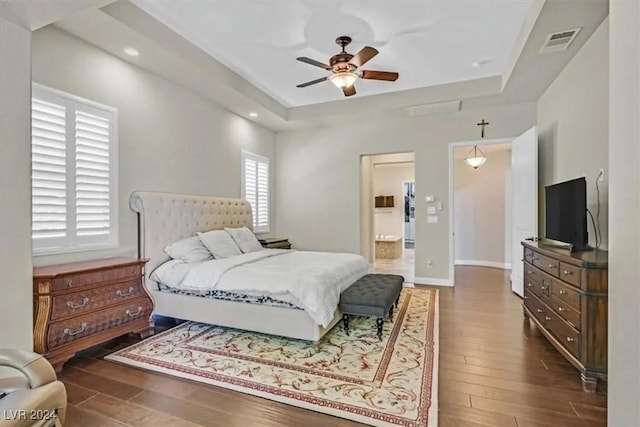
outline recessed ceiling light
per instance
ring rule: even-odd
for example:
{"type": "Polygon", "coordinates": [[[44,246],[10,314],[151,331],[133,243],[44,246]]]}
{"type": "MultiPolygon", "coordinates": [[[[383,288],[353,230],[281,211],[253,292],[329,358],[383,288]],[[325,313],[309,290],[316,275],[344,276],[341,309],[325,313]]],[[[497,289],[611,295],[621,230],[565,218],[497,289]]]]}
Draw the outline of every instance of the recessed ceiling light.
{"type": "Polygon", "coordinates": [[[249,117],[256,118],[258,117],[258,114],[254,112],[250,112],[249,115],[249,117]]]}
{"type": "Polygon", "coordinates": [[[124,49],[124,53],[130,56],[136,57],[140,55],[139,51],[133,48],[129,47],[125,48],[124,49]]]}

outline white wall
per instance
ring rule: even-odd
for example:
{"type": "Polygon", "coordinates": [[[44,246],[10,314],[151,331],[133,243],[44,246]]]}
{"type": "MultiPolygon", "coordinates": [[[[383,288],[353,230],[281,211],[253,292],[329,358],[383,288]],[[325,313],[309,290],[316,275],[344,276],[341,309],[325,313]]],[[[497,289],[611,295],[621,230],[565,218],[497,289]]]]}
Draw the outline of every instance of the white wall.
{"type": "Polygon", "coordinates": [[[417,210],[416,221],[416,277],[421,278],[433,278],[444,281],[449,280],[448,143],[478,139],[479,132],[476,123],[483,118],[492,123],[487,132],[487,138],[513,137],[519,135],[536,123],[534,103],[464,111],[450,114],[416,117],[397,117],[380,120],[360,120],[342,125],[278,133],[276,147],[277,162],[276,183],[278,190],[276,202],[278,234],[291,238],[298,248],[361,253],[361,238],[359,196],[361,155],[415,151],[415,171],[417,210]],[[425,198],[428,193],[444,203],[444,210],[439,211],[439,224],[427,224],[425,198]],[[427,260],[432,260],[433,268],[427,268],[427,260]]]}
{"type": "MultiPolygon", "coordinates": [[[[544,186],[582,176],[587,177],[587,206],[595,217],[597,208],[595,180],[601,167],[605,169],[605,181],[599,183],[601,207],[600,222],[603,241],[601,247],[606,249],[608,242],[608,185],[610,170],[608,162],[608,148],[609,68],[608,62],[609,36],[609,19],[605,20],[549,87],[537,102],[537,112],[539,132],[539,181],[540,195],[539,204],[540,234],[544,235],[544,186]]],[[[595,234],[590,221],[588,221],[589,243],[595,247],[595,234]]]]}
{"type": "Polygon", "coordinates": [[[96,251],[78,254],[38,257],[33,261],[37,264],[45,264],[95,258],[116,253],[134,254],[137,247],[137,224],[135,214],[129,209],[128,198],[133,190],[151,190],[232,197],[239,197],[241,190],[240,153],[243,149],[269,157],[274,171],[274,133],[218,106],[197,95],[117,58],[54,27],[46,27],[33,33],[33,81],[117,108],[119,116],[119,199],[120,249],[113,251],[96,251]]]}
{"type": "Polygon", "coordinates": [[[375,226],[374,225],[375,234],[383,234],[404,237],[404,202],[403,181],[414,181],[415,169],[413,163],[402,163],[392,164],[378,164],[374,165],[374,195],[394,196],[394,208],[379,208],[374,210],[375,226]]]}
{"type": "MultiPolygon", "coordinates": [[[[506,205],[507,201],[507,179],[510,174],[511,164],[511,150],[506,148],[498,151],[487,151],[487,161],[477,169],[473,169],[464,162],[464,158],[455,158],[454,195],[455,252],[454,256],[457,264],[472,264],[509,268],[511,254],[507,255],[505,244],[511,237],[510,229],[506,229],[508,220],[506,205]]],[[[470,147],[456,148],[456,151],[468,152],[470,147]]]]}
{"type": "Polygon", "coordinates": [[[32,349],[32,269],[31,246],[31,176],[30,169],[31,111],[30,52],[31,32],[0,17],[0,62],[1,66],[0,79],[0,348],[32,349]]]}
{"type": "Polygon", "coordinates": [[[640,426],[640,309],[640,73],[640,2],[610,1],[610,48],[609,149],[610,187],[609,250],[609,294],[608,425],[613,427],[640,426]]]}

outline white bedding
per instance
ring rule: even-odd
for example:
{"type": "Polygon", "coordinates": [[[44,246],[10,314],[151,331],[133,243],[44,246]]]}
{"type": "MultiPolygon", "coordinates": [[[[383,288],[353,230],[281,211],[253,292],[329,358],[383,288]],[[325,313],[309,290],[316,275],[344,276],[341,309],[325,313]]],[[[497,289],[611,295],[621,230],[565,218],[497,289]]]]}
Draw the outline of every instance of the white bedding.
{"type": "Polygon", "coordinates": [[[174,264],[169,275],[171,283],[160,277],[162,268],[152,274],[152,278],[169,286],[183,290],[216,290],[240,293],[253,293],[272,296],[277,299],[290,302],[304,309],[316,323],[325,327],[331,322],[338,304],[340,293],[360,277],[369,272],[370,266],[366,259],[360,255],[341,253],[312,252],[272,249],[266,249],[229,258],[209,260],[204,262],[184,265],[174,264]]]}

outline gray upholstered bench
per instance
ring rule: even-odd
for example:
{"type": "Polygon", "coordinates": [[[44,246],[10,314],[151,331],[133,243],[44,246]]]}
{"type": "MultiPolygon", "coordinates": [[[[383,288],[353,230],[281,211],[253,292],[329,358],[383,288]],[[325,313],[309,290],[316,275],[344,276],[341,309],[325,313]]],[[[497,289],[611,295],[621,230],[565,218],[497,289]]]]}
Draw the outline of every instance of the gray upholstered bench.
{"type": "Polygon", "coordinates": [[[382,340],[382,331],[385,317],[388,313],[392,322],[393,320],[393,306],[398,304],[400,294],[404,280],[403,276],[387,274],[367,274],[358,280],[341,294],[339,306],[343,314],[343,322],[345,331],[348,336],[349,330],[349,315],[355,315],[373,317],[377,318],[377,326],[378,338],[382,340]]]}

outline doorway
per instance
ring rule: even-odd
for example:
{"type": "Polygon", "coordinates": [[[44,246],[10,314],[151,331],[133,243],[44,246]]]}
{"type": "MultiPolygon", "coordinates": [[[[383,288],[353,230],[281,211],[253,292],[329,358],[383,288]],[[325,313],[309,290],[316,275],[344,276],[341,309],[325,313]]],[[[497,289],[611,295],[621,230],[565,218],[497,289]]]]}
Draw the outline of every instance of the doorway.
{"type": "Polygon", "coordinates": [[[361,207],[362,252],[365,257],[367,253],[377,273],[403,275],[406,284],[413,284],[415,273],[415,247],[416,243],[415,226],[415,157],[413,152],[363,156],[361,162],[362,170],[361,207]]]}

